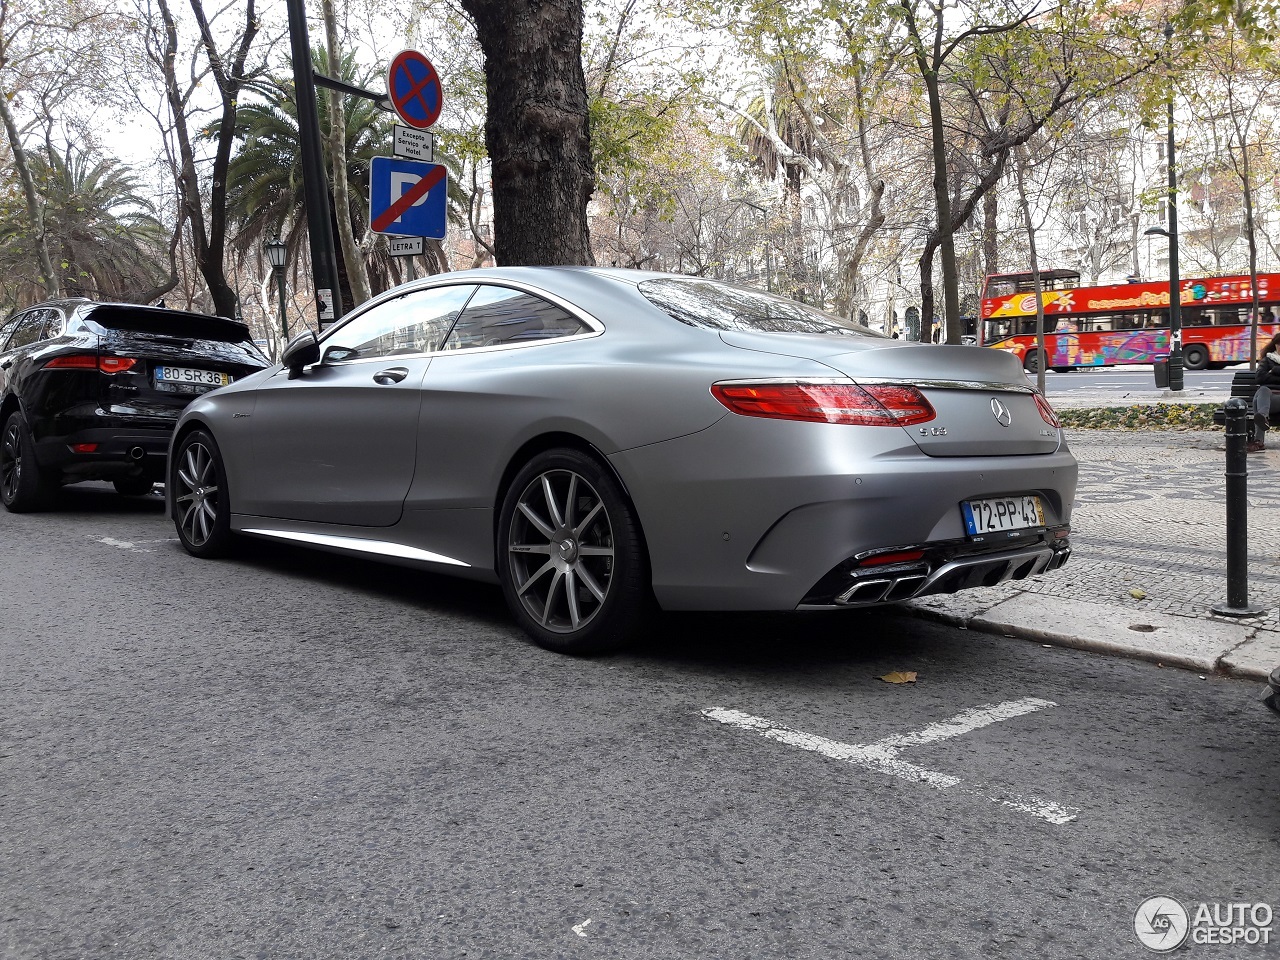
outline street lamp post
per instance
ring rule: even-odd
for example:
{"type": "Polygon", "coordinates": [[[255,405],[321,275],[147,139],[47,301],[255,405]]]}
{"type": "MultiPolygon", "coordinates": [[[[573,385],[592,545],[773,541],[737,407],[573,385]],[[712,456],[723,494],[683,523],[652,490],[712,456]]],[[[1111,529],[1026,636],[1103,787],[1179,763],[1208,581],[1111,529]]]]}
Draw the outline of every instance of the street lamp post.
{"type": "Polygon", "coordinates": [[[1169,84],[1167,128],[1167,156],[1169,229],[1167,233],[1169,240],[1170,326],[1169,387],[1170,391],[1181,391],[1184,387],[1184,363],[1182,349],[1179,261],[1179,237],[1177,215],[1177,190],[1174,121],[1174,90],[1171,66],[1171,46],[1174,30],[1171,22],[1166,24],[1164,31],[1166,42],[1166,62],[1169,66],[1169,84]]]}
{"type": "Polygon", "coordinates": [[[278,238],[264,243],[264,248],[271,266],[276,278],[281,336],[281,350],[288,339],[287,316],[285,302],[286,291],[285,287],[284,270],[287,258],[287,245],[278,238]]]}

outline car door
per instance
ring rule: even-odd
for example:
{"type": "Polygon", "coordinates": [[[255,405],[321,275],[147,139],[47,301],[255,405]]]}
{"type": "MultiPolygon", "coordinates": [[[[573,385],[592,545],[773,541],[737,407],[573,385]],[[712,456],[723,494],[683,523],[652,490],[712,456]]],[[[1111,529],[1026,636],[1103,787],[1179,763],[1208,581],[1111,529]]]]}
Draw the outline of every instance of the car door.
{"type": "MultiPolygon", "coordinates": [[[[460,508],[491,505],[494,485],[510,453],[510,438],[531,418],[542,416],[548,408],[547,396],[573,392],[584,379],[571,367],[560,369],[565,356],[552,345],[594,334],[593,328],[565,307],[531,291],[483,283],[467,304],[424,380],[418,463],[411,504],[416,509],[460,508]]],[[[600,398],[583,397],[584,408],[600,398]]]]}
{"type": "Polygon", "coordinates": [[[388,526],[397,522],[414,474],[422,380],[435,352],[475,288],[471,284],[460,284],[414,291],[378,303],[335,328],[321,342],[321,360],[291,379],[282,369],[257,389],[250,427],[254,460],[245,473],[249,480],[237,497],[242,511],[253,515],[354,526],[388,526]]]}

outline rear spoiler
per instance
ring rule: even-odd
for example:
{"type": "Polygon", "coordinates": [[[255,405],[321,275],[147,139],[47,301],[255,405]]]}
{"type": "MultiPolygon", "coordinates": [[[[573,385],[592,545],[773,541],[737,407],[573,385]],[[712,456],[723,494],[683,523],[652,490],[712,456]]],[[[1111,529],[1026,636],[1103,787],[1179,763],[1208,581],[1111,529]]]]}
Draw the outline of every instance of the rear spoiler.
{"type": "Polygon", "coordinates": [[[118,329],[228,342],[252,341],[249,327],[243,322],[221,316],[200,314],[164,308],[127,304],[97,304],[87,310],[83,316],[106,328],[118,329]]]}

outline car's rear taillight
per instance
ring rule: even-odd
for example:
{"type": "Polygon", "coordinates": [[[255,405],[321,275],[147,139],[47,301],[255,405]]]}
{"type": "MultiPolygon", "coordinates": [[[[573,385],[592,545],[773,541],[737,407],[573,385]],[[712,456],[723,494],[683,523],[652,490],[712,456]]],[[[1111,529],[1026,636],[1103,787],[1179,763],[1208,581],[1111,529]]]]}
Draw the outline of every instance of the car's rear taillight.
{"type": "Polygon", "coordinates": [[[1060,420],[1045,397],[1037,392],[1034,396],[1037,407],[1043,420],[1050,425],[1056,428],[1061,426],[1060,420]]]}
{"type": "Polygon", "coordinates": [[[91,354],[72,354],[53,358],[44,364],[44,369],[97,369],[104,373],[112,374],[128,371],[139,362],[133,358],[109,356],[98,356],[91,354]]]}
{"type": "Polygon", "coordinates": [[[853,383],[818,383],[798,382],[715,383],[710,390],[717,400],[733,412],[746,416],[855,425],[908,425],[932,420],[936,415],[935,410],[919,390],[913,386],[874,384],[865,386],[853,383]]]}

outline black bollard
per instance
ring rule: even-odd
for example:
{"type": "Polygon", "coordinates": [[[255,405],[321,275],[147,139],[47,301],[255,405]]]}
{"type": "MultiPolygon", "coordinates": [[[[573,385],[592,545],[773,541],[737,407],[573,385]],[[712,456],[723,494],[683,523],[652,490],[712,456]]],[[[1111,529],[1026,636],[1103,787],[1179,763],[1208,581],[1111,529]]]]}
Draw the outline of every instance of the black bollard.
{"type": "Polygon", "coordinates": [[[1235,397],[1228,400],[1224,408],[1226,432],[1226,487],[1227,603],[1212,606],[1213,613],[1236,617],[1249,617],[1264,614],[1265,608],[1251,606],[1248,601],[1247,546],[1248,506],[1247,501],[1247,450],[1249,407],[1244,399],[1235,397]]]}

